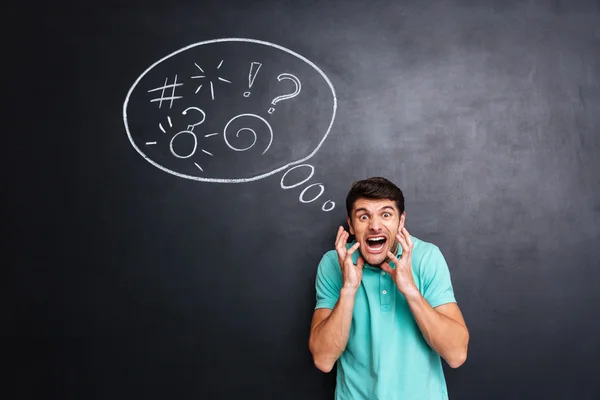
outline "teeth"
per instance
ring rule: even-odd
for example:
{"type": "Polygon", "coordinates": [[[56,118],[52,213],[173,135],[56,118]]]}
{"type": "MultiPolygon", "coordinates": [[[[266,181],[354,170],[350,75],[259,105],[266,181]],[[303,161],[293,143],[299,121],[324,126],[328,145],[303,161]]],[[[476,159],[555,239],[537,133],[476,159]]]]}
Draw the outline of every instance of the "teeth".
{"type": "Polygon", "coordinates": [[[378,238],[374,238],[368,239],[370,241],[382,241],[386,239],[382,237],[378,238]]]}

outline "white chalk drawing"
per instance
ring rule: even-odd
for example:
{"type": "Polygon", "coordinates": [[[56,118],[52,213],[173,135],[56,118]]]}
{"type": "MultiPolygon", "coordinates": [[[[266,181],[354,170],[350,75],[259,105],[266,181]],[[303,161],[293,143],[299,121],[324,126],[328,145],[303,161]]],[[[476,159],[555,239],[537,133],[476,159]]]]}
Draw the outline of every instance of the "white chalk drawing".
{"type": "MultiPolygon", "coordinates": [[[[299,79],[295,76],[291,74],[287,73],[283,73],[277,77],[278,81],[287,80],[291,80],[295,84],[295,88],[294,92],[290,93],[291,94],[277,96],[271,103],[274,107],[278,102],[296,97],[300,93],[301,89],[301,83],[299,79]]],[[[272,106],[268,111],[269,114],[271,114],[276,110],[272,106]]]]}
{"type": "Polygon", "coordinates": [[[335,207],[335,202],[331,201],[333,200],[328,200],[323,204],[322,209],[323,211],[327,212],[333,210],[335,207]],[[330,203],[330,206],[327,206],[328,203],[330,203]]]}
{"type": "MultiPolygon", "coordinates": [[[[262,63],[258,62],[252,62],[250,68],[250,70],[248,76],[248,89],[251,89],[255,79],[261,66],[262,66],[262,63]]],[[[246,91],[243,95],[245,97],[249,97],[251,93],[250,91],[246,91]]]]}
{"type": "Polygon", "coordinates": [[[257,133],[251,128],[245,127],[239,128],[235,136],[239,138],[240,133],[246,131],[250,132],[253,136],[253,142],[248,146],[244,148],[238,148],[233,146],[227,138],[227,130],[231,123],[237,119],[245,117],[255,118],[259,120],[265,124],[269,132],[269,142],[262,154],[265,154],[271,146],[273,139],[273,131],[270,124],[263,118],[257,115],[253,114],[241,114],[230,119],[225,126],[223,135],[225,142],[229,148],[235,151],[245,151],[251,149],[254,145],[258,137],[257,133]]]}
{"type": "MultiPolygon", "coordinates": [[[[200,114],[201,118],[199,121],[193,124],[188,124],[187,129],[178,132],[172,137],[169,143],[169,148],[172,155],[177,158],[182,159],[186,159],[195,156],[198,145],[198,140],[194,130],[195,127],[202,124],[206,119],[206,113],[201,109],[197,107],[189,107],[182,111],[182,115],[188,115],[188,112],[193,111],[200,114]],[[186,154],[181,154],[174,149],[175,139],[182,136],[180,135],[187,135],[192,137],[193,141],[192,149],[186,154]]],[[[170,116],[167,116],[168,123],[170,128],[174,127],[170,116]]],[[[159,123],[159,128],[163,133],[167,133],[161,123],[159,123]]],[[[213,154],[204,149],[200,150],[207,155],[213,156],[213,154]]],[[[195,166],[202,171],[204,170],[195,162],[194,163],[195,166]]],[[[214,136],[214,134],[203,135],[206,137],[214,136]]],[[[156,142],[151,143],[156,145],[156,142]]]]}
{"type": "Polygon", "coordinates": [[[314,201],[323,194],[324,190],[324,187],[322,183],[314,183],[310,185],[303,189],[299,197],[300,202],[305,203],[310,203],[314,201]],[[313,198],[309,200],[305,200],[304,197],[305,193],[312,187],[313,187],[317,185],[320,189],[319,194],[318,194],[313,198]]]}
{"type": "MultiPolygon", "coordinates": [[[[214,85],[212,80],[210,80],[209,83],[210,84],[211,98],[213,100],[215,100],[215,94],[214,85]]],[[[191,79],[203,79],[207,77],[204,75],[194,75],[196,76],[191,76],[191,79]]],[[[232,82],[219,76],[216,78],[220,81],[231,84],[232,82]]],[[[201,83],[197,88],[195,92],[196,95],[199,92],[203,85],[201,83]]],[[[193,64],[203,73],[205,73],[203,69],[196,63],[193,64]]],[[[224,60],[221,60],[216,69],[219,70],[223,64],[224,60]]]]}
{"type": "Polygon", "coordinates": [[[282,190],[283,189],[290,189],[301,185],[311,179],[314,174],[315,170],[313,166],[309,164],[302,164],[293,167],[286,171],[283,175],[280,182],[282,190]],[[303,167],[308,167],[310,170],[308,177],[301,181],[293,185],[286,185],[285,186],[284,181],[287,175],[292,171],[298,168],[302,168],[303,167]]]}
{"type": "Polygon", "coordinates": [[[179,132],[173,136],[170,142],[170,150],[174,157],[185,159],[190,157],[194,155],[196,151],[198,142],[196,136],[193,132],[188,130],[184,130],[179,132]],[[173,147],[174,142],[176,138],[183,134],[190,135],[191,135],[194,141],[193,149],[190,151],[188,155],[181,155],[176,152],[175,151],[173,147]]]}
{"type": "MultiPolygon", "coordinates": [[[[173,124],[172,126],[172,121],[170,117],[171,116],[167,116],[168,124],[169,122],[169,127],[172,128],[173,124]]],[[[162,123],[159,123],[159,128],[162,132],[166,134],[166,131],[162,125],[162,123]]]]}
{"type": "Polygon", "coordinates": [[[159,102],[159,108],[163,107],[162,106],[162,102],[165,101],[170,100],[170,104],[169,108],[172,108],[173,100],[180,99],[183,97],[181,96],[175,96],[176,88],[183,85],[183,83],[177,83],[177,75],[175,75],[174,81],[172,84],[168,84],[168,78],[169,77],[165,78],[165,82],[162,86],[158,87],[148,90],[148,93],[159,91],[161,91],[160,98],[154,98],[149,101],[152,102],[159,102]],[[165,98],[165,93],[166,89],[171,89],[171,95],[166,97],[165,98]]]}
{"type": "Polygon", "coordinates": [[[187,128],[187,129],[193,131],[194,127],[201,124],[205,121],[206,117],[206,115],[204,111],[203,110],[196,107],[189,107],[182,111],[182,115],[187,115],[188,111],[193,110],[200,113],[202,115],[202,119],[198,122],[194,124],[189,124],[187,128]]]}
{"type": "MultiPolygon", "coordinates": [[[[301,164],[291,168],[284,173],[281,179],[280,184],[282,189],[286,190],[294,188],[304,184],[312,178],[314,174],[315,170],[314,166],[307,164],[301,164]],[[288,173],[299,168],[306,168],[311,169],[307,177],[300,181],[290,185],[285,184],[284,181],[288,173]]],[[[313,183],[313,184],[306,186],[302,191],[299,196],[299,201],[302,203],[311,203],[321,196],[325,189],[322,183],[313,183]],[[313,198],[308,200],[304,199],[306,192],[311,188],[316,186],[320,187],[319,193],[313,198]]],[[[322,210],[327,212],[332,210],[335,208],[335,204],[332,200],[328,200],[322,205],[322,210]],[[331,204],[328,207],[327,204],[331,204]]]]}
{"type": "MultiPolygon", "coordinates": [[[[158,169],[181,178],[210,183],[242,183],[256,181],[284,171],[280,184],[282,189],[288,190],[304,185],[297,200],[304,204],[314,203],[325,194],[325,185],[321,182],[308,184],[315,174],[314,166],[307,163],[320,149],[331,131],[336,116],[337,106],[336,92],[329,78],[318,66],[303,56],[285,47],[265,41],[243,38],[224,38],[202,41],[176,50],[152,64],[135,81],[128,91],[123,106],[123,118],[126,132],[131,145],[145,160],[158,169]],[[229,87],[235,88],[243,84],[243,99],[254,93],[252,103],[245,100],[236,102],[229,87]],[[163,111],[150,111],[144,104],[158,104],[158,109],[162,110],[163,102],[176,115],[173,119],[163,111]],[[307,176],[296,182],[291,182],[290,172],[295,170],[306,172],[307,176]],[[211,140],[211,146],[203,148],[200,135],[211,140]],[[228,167],[237,161],[234,157],[241,157],[237,162],[247,167],[232,169],[228,167]],[[285,112],[275,112],[275,107],[285,101],[285,112]],[[147,129],[148,124],[157,124],[161,133],[147,129]],[[210,96],[196,96],[209,88],[210,96]],[[165,83],[156,85],[166,76],[165,83]],[[302,85],[308,88],[305,96],[302,85]],[[273,84],[275,78],[281,85],[273,84]],[[251,157],[259,157],[255,163],[251,157]]],[[[335,209],[335,202],[330,199],[324,202],[321,209],[326,212],[335,209]]]]}

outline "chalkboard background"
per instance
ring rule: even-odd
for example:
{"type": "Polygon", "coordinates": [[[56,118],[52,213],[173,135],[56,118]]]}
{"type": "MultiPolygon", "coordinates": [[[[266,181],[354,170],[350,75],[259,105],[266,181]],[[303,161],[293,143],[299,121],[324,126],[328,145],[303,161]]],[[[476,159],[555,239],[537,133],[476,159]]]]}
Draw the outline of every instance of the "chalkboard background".
{"type": "Polygon", "coordinates": [[[440,247],[450,266],[456,295],[472,334],[468,359],[460,369],[445,368],[451,399],[600,399],[599,363],[600,197],[600,9],[599,1],[307,1],[239,2],[147,2],[70,4],[7,8],[6,20],[24,19],[5,38],[14,72],[5,76],[7,92],[5,194],[10,200],[4,226],[10,234],[4,264],[9,272],[3,296],[3,373],[2,399],[332,399],[335,373],[323,374],[312,365],[307,343],[314,300],[314,278],[319,257],[333,246],[336,227],[345,220],[344,197],[352,181],[376,175],[392,179],[405,191],[409,232],[440,247]],[[233,151],[222,138],[225,122],[245,112],[267,120],[275,133],[269,149],[266,124],[256,117],[240,118],[232,136],[248,122],[234,146],[248,147],[256,130],[256,145],[247,151],[233,151]],[[128,96],[137,79],[157,61],[187,46],[223,38],[242,38],[271,43],[304,57],[322,71],[280,48],[245,42],[197,45],[150,70],[128,96]],[[173,82],[176,73],[183,98],[159,103],[160,91],[147,91],[173,82]],[[294,73],[303,86],[296,98],[279,101],[269,115],[274,97],[296,90],[292,79],[276,80],[280,73],[294,73]],[[156,163],[196,177],[192,180],[155,167],[133,145],[156,163]],[[203,109],[207,121],[189,129],[201,112],[181,113],[186,106],[203,109]],[[248,75],[252,61],[263,63],[250,89],[248,75]],[[227,183],[203,181],[202,177],[223,178],[227,183]]]}

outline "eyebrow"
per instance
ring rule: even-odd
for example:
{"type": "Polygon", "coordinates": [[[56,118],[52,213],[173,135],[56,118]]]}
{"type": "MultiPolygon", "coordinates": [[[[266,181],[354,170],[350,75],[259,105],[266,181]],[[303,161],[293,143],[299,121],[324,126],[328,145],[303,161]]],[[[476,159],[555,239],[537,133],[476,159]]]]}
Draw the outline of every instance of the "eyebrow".
{"type": "MultiPolygon", "coordinates": [[[[383,207],[378,211],[382,211],[388,209],[394,211],[395,211],[393,207],[388,205],[383,207]]],[[[368,210],[366,208],[362,207],[361,208],[357,208],[355,211],[355,214],[361,211],[368,212],[368,210]]]]}

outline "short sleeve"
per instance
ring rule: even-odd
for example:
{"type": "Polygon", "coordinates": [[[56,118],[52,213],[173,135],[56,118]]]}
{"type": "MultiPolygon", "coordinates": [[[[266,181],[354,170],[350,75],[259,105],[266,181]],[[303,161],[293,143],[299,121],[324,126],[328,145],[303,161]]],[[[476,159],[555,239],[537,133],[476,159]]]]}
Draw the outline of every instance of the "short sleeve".
{"type": "Polygon", "coordinates": [[[452,302],[456,302],[449,269],[445,259],[438,246],[434,246],[426,254],[422,261],[421,269],[423,276],[423,296],[432,307],[436,307],[440,305],[452,302]]]}
{"type": "Polygon", "coordinates": [[[322,308],[326,308],[333,309],[339,298],[340,292],[342,285],[342,278],[341,271],[336,258],[332,261],[331,254],[326,253],[322,258],[318,265],[315,283],[316,295],[316,304],[315,309],[322,308]]]}

